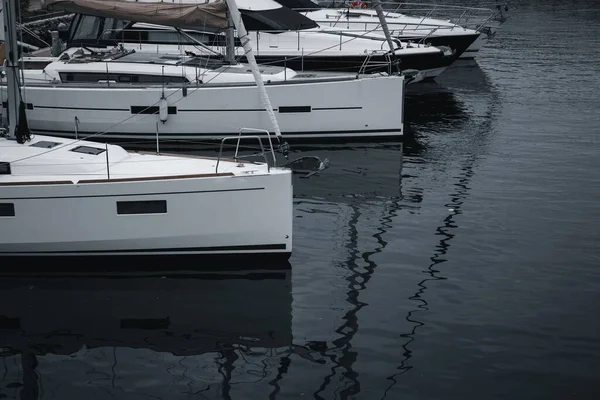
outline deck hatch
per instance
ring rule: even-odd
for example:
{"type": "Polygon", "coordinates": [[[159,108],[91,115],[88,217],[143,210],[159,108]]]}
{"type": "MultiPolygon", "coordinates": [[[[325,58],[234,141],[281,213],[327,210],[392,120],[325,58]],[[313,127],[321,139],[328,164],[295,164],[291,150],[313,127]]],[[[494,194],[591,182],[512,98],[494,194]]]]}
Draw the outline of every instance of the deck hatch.
{"type": "Polygon", "coordinates": [[[62,143],[57,142],[45,141],[40,141],[30,145],[30,147],[36,147],[49,149],[61,144],[62,143]]]}
{"type": "Polygon", "coordinates": [[[166,200],[151,200],[147,201],[121,201],[117,202],[117,214],[121,215],[144,214],[165,214],[167,211],[167,204],[166,200]]]}
{"type": "Polygon", "coordinates": [[[78,146],[70,150],[71,151],[78,153],[80,153],[92,155],[98,155],[104,152],[106,150],[104,149],[88,146],[78,146]]]}

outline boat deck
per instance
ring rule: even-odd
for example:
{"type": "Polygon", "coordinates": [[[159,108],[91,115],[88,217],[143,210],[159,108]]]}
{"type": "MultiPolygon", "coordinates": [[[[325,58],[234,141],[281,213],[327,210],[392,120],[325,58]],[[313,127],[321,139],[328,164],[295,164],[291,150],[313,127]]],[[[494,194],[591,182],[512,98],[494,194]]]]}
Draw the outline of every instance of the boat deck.
{"type": "Polygon", "coordinates": [[[266,164],[249,162],[244,162],[221,158],[217,164],[217,158],[194,156],[170,156],[128,151],[116,145],[35,135],[31,141],[21,145],[15,141],[0,137],[0,163],[10,165],[11,173],[0,174],[0,185],[29,183],[33,180],[37,182],[52,182],[77,183],[97,181],[105,181],[109,176],[111,180],[141,180],[180,177],[182,178],[204,176],[208,177],[231,176],[243,176],[284,172],[276,168],[269,168],[266,164]]]}

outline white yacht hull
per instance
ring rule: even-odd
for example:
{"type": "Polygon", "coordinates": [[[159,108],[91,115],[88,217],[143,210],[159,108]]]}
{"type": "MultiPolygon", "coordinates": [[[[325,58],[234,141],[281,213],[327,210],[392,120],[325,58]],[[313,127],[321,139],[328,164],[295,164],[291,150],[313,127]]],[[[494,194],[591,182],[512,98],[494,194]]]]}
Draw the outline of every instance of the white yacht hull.
{"type": "MultiPolygon", "coordinates": [[[[400,40],[418,41],[422,39],[435,45],[447,45],[460,51],[459,59],[473,59],[487,42],[490,37],[494,35],[501,23],[491,19],[491,14],[486,18],[477,19],[469,18],[463,14],[459,20],[464,22],[464,26],[455,23],[448,19],[444,19],[421,17],[414,17],[394,12],[385,12],[387,28],[392,36],[400,40]],[[480,35],[471,43],[472,39],[468,39],[471,45],[465,46],[465,40],[478,33],[480,35]]],[[[307,16],[321,25],[339,29],[347,30],[375,32],[384,34],[375,10],[370,9],[362,10],[334,9],[325,8],[319,10],[302,12],[307,16]],[[350,11],[352,18],[347,18],[350,11]]]]}
{"type": "MultiPolygon", "coordinates": [[[[243,160],[237,148],[232,159],[218,157],[130,152],[118,145],[40,135],[27,126],[27,115],[30,110],[37,127],[43,129],[59,128],[67,112],[86,111],[84,119],[92,126],[110,123],[115,126],[130,121],[114,119],[122,116],[110,112],[126,105],[124,101],[145,102],[153,91],[132,89],[101,91],[48,82],[30,88],[31,77],[26,78],[14,54],[16,48],[15,19],[16,11],[12,1],[3,1],[4,15],[7,28],[5,84],[2,91],[2,104],[8,111],[2,115],[8,126],[0,126],[0,260],[4,271],[35,266],[38,270],[60,268],[65,264],[56,262],[58,258],[70,261],[106,256],[115,258],[125,255],[131,263],[123,265],[124,270],[138,261],[133,255],[155,260],[164,256],[209,256],[289,258],[292,250],[293,198],[292,172],[291,168],[271,166],[276,162],[274,148],[270,144],[257,161],[243,160]],[[266,153],[274,159],[270,163],[266,153]]],[[[182,91],[166,90],[155,114],[140,114],[154,119],[168,116],[163,97],[182,91]]],[[[159,82],[165,85],[169,70],[163,63],[159,82]]],[[[75,263],[80,270],[95,269],[92,263],[75,263]]],[[[122,265],[108,262],[100,264],[101,268],[111,269],[122,265]]],[[[133,102],[129,110],[135,118],[139,116],[133,102]]],[[[72,74],[91,74],[88,70],[72,72],[72,74]]],[[[194,257],[198,266],[207,266],[194,257]]],[[[144,122],[133,120],[141,127],[144,122]]]]}
{"type": "MultiPolygon", "coordinates": [[[[93,84],[73,84],[27,84],[23,91],[28,105],[27,116],[30,129],[36,133],[73,138],[75,128],[80,138],[99,133],[106,139],[150,139],[171,140],[201,139],[218,140],[225,136],[237,135],[241,126],[274,131],[255,84],[209,85],[187,88],[187,96],[180,87],[144,86],[93,84]],[[164,91],[169,107],[168,119],[164,123],[159,120],[158,105],[164,91]]],[[[282,133],[286,139],[350,138],[371,137],[403,137],[403,104],[404,78],[397,76],[377,76],[346,80],[326,79],[308,84],[287,82],[265,85],[282,133]]],[[[2,99],[6,98],[4,86],[2,86],[2,99]]]]}
{"type": "Polygon", "coordinates": [[[0,183],[0,203],[14,205],[15,215],[0,217],[0,255],[4,257],[29,256],[147,256],[170,255],[240,255],[263,254],[290,256],[292,241],[292,193],[291,174],[286,174],[230,178],[221,176],[163,180],[125,180],[120,185],[113,180],[54,183],[13,185],[0,183]],[[131,213],[127,210],[119,210],[119,204],[150,200],[166,202],[166,212],[131,213]]]}

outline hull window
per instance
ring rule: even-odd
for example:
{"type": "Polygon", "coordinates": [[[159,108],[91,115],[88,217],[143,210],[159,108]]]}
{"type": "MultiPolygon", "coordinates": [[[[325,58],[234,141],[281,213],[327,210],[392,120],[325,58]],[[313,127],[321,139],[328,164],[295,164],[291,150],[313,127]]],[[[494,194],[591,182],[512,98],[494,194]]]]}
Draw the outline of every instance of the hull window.
{"type": "Polygon", "coordinates": [[[0,175],[10,175],[11,173],[11,166],[9,162],[0,162],[0,175]]]}
{"type": "Polygon", "coordinates": [[[165,214],[167,211],[167,205],[166,200],[154,200],[150,201],[123,201],[117,202],[117,214],[122,215],[147,214],[165,214]]]}
{"type": "Polygon", "coordinates": [[[279,106],[278,109],[279,113],[310,113],[311,111],[311,106],[279,106]]]}
{"type": "MultiPolygon", "coordinates": [[[[133,114],[159,114],[159,110],[160,111],[158,106],[132,106],[130,107],[132,115],[133,114]]],[[[177,114],[177,107],[175,106],[170,106],[167,108],[168,114],[177,114]]]]}
{"type": "Polygon", "coordinates": [[[13,217],[15,216],[15,212],[14,205],[13,203],[0,203],[0,217],[13,217]]]}

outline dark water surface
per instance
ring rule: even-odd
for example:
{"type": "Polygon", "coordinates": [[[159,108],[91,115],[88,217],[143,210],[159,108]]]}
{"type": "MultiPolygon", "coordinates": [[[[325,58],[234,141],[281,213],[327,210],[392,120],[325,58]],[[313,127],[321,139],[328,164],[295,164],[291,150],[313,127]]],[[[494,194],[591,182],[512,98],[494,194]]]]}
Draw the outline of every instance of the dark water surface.
{"type": "Polygon", "coordinates": [[[494,40],[479,54],[477,62],[451,68],[434,83],[411,87],[406,100],[406,123],[413,138],[400,145],[362,145],[351,148],[321,148],[309,152],[330,158],[331,167],[321,175],[296,181],[294,253],[288,271],[148,277],[1,278],[0,283],[0,399],[178,399],[183,398],[222,399],[600,399],[600,138],[600,2],[594,1],[522,0],[494,40]]]}

